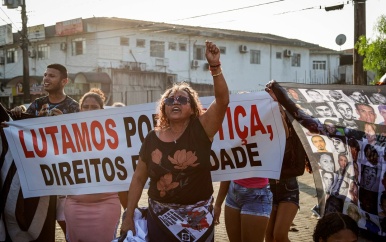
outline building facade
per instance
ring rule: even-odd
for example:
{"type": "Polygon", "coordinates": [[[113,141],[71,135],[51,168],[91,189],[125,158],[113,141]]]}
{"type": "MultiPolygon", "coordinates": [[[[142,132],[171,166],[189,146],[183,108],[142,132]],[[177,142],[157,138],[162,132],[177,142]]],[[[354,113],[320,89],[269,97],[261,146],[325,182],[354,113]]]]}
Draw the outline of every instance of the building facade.
{"type": "MultiPolygon", "coordinates": [[[[109,103],[116,101],[124,102],[126,105],[157,101],[163,91],[175,82],[185,81],[191,83],[204,96],[213,94],[211,77],[205,57],[205,40],[213,41],[219,46],[221,53],[222,68],[231,92],[262,90],[267,82],[273,79],[284,82],[328,84],[339,82],[339,52],[295,39],[290,39],[273,35],[230,30],[187,26],[117,18],[99,18],[75,19],[57,23],[53,26],[33,26],[28,28],[31,99],[43,94],[41,83],[43,74],[48,64],[59,63],[66,66],[70,75],[70,83],[66,88],[66,93],[77,99],[92,87],[99,87],[105,92],[109,103]]],[[[9,39],[9,25],[5,31],[0,31],[0,76],[4,92],[0,92],[0,101],[10,107],[23,103],[23,92],[19,89],[23,74],[22,50],[18,46],[19,33],[12,33],[13,41],[9,39]]]]}

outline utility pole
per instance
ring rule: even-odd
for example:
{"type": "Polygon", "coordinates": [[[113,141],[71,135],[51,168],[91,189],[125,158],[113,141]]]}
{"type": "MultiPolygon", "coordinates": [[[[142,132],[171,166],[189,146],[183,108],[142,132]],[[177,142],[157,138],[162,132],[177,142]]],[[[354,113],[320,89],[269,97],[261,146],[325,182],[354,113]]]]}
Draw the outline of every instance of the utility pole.
{"type": "MultiPolygon", "coordinates": [[[[353,0],[354,6],[354,44],[358,41],[360,36],[362,35],[366,36],[366,0],[353,0]]],[[[353,83],[356,85],[367,85],[367,74],[364,70],[363,65],[363,56],[359,55],[356,49],[354,47],[353,56],[353,83]]]]}
{"type": "Polygon", "coordinates": [[[5,6],[9,9],[15,9],[19,7],[20,5],[21,9],[22,29],[20,33],[21,36],[19,42],[20,46],[22,50],[23,64],[23,95],[24,103],[31,103],[30,96],[29,74],[29,70],[28,41],[27,19],[26,10],[26,5],[25,0],[3,0],[3,6],[5,6]]]}
{"type": "Polygon", "coordinates": [[[22,20],[21,41],[21,45],[23,57],[23,87],[24,99],[24,103],[29,103],[31,102],[30,95],[29,74],[29,68],[28,43],[28,34],[27,25],[26,4],[26,0],[21,0],[21,16],[22,20]]]}

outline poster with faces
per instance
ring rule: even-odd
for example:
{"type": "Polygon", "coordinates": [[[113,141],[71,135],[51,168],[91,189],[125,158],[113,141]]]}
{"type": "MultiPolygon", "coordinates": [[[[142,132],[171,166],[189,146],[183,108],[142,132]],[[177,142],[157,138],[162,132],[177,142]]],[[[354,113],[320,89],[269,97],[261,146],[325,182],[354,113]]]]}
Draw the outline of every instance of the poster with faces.
{"type": "Polygon", "coordinates": [[[342,212],[349,215],[357,221],[359,226],[366,229],[364,225],[371,223],[377,234],[386,237],[386,156],[385,152],[386,142],[386,87],[375,87],[351,88],[336,88],[332,85],[315,88],[311,85],[304,85],[300,88],[291,87],[288,83],[286,90],[290,98],[294,102],[297,109],[302,111],[302,115],[298,115],[298,120],[301,125],[302,132],[298,133],[299,137],[308,143],[307,153],[314,169],[314,176],[317,187],[323,191],[323,197],[320,197],[322,207],[321,212],[325,214],[334,211],[342,212]]]}

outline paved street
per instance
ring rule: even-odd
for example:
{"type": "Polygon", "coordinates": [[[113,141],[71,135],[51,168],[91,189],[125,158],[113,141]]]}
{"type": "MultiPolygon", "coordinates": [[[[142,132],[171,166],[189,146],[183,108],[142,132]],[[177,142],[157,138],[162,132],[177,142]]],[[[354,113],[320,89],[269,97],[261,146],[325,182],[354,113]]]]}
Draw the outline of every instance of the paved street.
{"type": "MultiPolygon", "coordinates": [[[[295,226],[292,227],[294,231],[290,231],[289,234],[290,240],[295,242],[300,241],[312,241],[312,236],[314,228],[317,222],[317,220],[312,214],[310,210],[317,202],[315,187],[314,183],[313,176],[307,173],[298,178],[300,188],[300,209],[294,220],[295,226]]],[[[215,237],[215,242],[225,242],[229,241],[226,232],[224,222],[224,218],[225,217],[221,216],[221,221],[220,225],[216,226],[215,237]]],[[[58,224],[57,223],[56,236],[56,242],[64,242],[64,236],[58,224]]],[[[147,190],[145,190],[142,195],[139,206],[147,206],[147,190]]],[[[217,193],[219,188],[219,183],[214,183],[214,197],[216,198],[217,193]]],[[[368,242],[368,240],[360,239],[359,242],[368,242]]]]}

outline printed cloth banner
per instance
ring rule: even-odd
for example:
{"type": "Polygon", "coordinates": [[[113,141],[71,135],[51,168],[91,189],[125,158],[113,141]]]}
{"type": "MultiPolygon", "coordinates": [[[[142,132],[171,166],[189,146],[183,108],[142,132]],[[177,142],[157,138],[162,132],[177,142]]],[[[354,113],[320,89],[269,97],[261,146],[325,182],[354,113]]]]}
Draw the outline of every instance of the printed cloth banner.
{"type": "MultiPolygon", "coordinates": [[[[2,148],[0,152],[1,180],[0,219],[0,240],[13,241],[55,241],[55,224],[56,196],[43,196],[61,194],[86,194],[127,190],[137,162],[139,149],[143,140],[155,122],[155,103],[146,104],[57,116],[31,119],[9,122],[10,127],[0,130],[2,148]]],[[[284,131],[278,105],[264,92],[257,93],[233,95],[221,129],[215,137],[211,159],[213,180],[217,181],[256,176],[277,178],[280,176],[281,164],[285,146],[284,131]]],[[[0,121],[8,120],[9,116],[0,104],[0,121]]],[[[200,99],[203,106],[208,107],[213,100],[213,96],[200,99]]]]}
{"type": "Polygon", "coordinates": [[[302,142],[311,163],[317,193],[319,212],[321,216],[331,212],[343,212],[357,221],[359,227],[379,236],[386,236],[386,159],[385,155],[386,135],[386,86],[321,85],[310,85],[287,83],[281,83],[275,86],[274,91],[279,101],[298,122],[297,124],[301,129],[296,130],[302,142]]]}
{"type": "MultiPolygon", "coordinates": [[[[120,191],[128,190],[129,184],[139,157],[138,153],[143,140],[155,124],[155,116],[156,103],[146,104],[56,116],[21,120],[9,122],[9,127],[4,129],[10,149],[16,165],[24,198],[49,195],[70,195],[120,191]]],[[[218,181],[258,176],[263,177],[276,178],[280,177],[281,163],[285,146],[285,137],[282,122],[277,103],[272,100],[266,92],[232,95],[230,103],[221,129],[216,135],[212,148],[211,160],[213,181],[218,181]]],[[[207,108],[213,100],[213,97],[206,97],[201,99],[203,106],[207,108]]]]}

